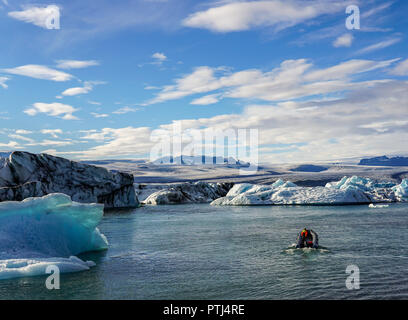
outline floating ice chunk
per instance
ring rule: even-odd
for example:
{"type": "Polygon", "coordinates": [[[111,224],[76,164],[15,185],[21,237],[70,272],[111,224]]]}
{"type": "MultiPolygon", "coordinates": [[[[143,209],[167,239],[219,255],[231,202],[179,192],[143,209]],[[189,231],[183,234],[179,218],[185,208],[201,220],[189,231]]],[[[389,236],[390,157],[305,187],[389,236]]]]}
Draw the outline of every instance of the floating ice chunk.
{"type": "Polygon", "coordinates": [[[408,179],[403,179],[403,180],[400,185],[399,185],[392,187],[392,189],[396,197],[399,201],[408,201],[408,179]]]}
{"type": "Polygon", "coordinates": [[[305,188],[298,187],[296,188],[283,188],[279,190],[272,190],[269,192],[264,192],[261,194],[241,194],[234,197],[227,196],[216,200],[211,203],[213,205],[269,205],[274,204],[299,205],[328,204],[326,205],[335,204],[366,203],[372,201],[369,197],[360,191],[350,190],[345,191],[341,190],[331,190],[323,187],[305,188]]]}
{"type": "Polygon", "coordinates": [[[373,192],[377,189],[386,188],[390,188],[396,185],[391,182],[376,182],[369,178],[364,178],[356,176],[349,177],[345,176],[340,181],[336,182],[327,183],[325,188],[334,188],[344,190],[350,189],[359,190],[367,192],[373,192]]]}
{"type": "Polygon", "coordinates": [[[85,262],[74,256],[67,258],[49,258],[27,259],[18,259],[0,260],[0,280],[20,277],[24,277],[46,275],[46,270],[49,265],[57,266],[61,273],[69,273],[89,270],[95,263],[91,261],[85,262]]]}
{"type": "Polygon", "coordinates": [[[370,205],[369,203],[369,208],[385,208],[390,206],[388,205],[384,205],[378,204],[376,205],[372,203],[370,205]]]}
{"type": "Polygon", "coordinates": [[[81,204],[72,202],[69,196],[62,194],[52,194],[41,198],[30,198],[20,202],[0,202],[0,279],[43,274],[46,267],[51,264],[57,265],[61,272],[72,272],[86,270],[94,264],[90,262],[85,262],[74,256],[80,253],[107,249],[108,245],[106,237],[96,228],[103,216],[103,204],[81,204]]]}
{"type": "Polygon", "coordinates": [[[226,196],[215,200],[210,204],[215,205],[268,205],[277,204],[310,205],[352,204],[355,203],[375,203],[401,201],[408,201],[408,180],[404,180],[400,185],[396,186],[391,182],[377,182],[368,178],[364,178],[356,176],[350,177],[345,176],[340,181],[336,182],[327,183],[325,187],[300,187],[290,182],[285,182],[280,179],[270,186],[265,185],[237,184],[228,192],[226,196]]]}
{"type": "Polygon", "coordinates": [[[343,189],[330,187],[299,187],[290,182],[283,183],[281,179],[270,186],[262,185],[240,184],[235,185],[228,193],[225,197],[217,199],[210,204],[215,205],[273,205],[271,204],[289,205],[338,204],[363,203],[368,203],[372,202],[371,197],[358,188],[347,188],[343,189]]]}
{"type": "MultiPolygon", "coordinates": [[[[158,189],[153,189],[152,193],[146,197],[143,201],[144,204],[153,205],[178,204],[185,203],[207,203],[213,201],[213,200],[226,195],[232,185],[231,183],[218,183],[197,182],[193,183],[184,183],[167,185],[156,191],[158,189]]],[[[146,194],[146,190],[141,191],[146,194]]]]}

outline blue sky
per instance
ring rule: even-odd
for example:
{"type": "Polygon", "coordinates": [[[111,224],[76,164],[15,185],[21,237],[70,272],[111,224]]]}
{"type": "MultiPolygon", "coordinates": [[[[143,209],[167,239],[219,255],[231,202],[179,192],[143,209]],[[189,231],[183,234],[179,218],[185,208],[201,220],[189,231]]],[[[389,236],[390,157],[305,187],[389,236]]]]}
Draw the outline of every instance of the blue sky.
{"type": "Polygon", "coordinates": [[[406,154],[408,121],[408,51],[406,39],[408,3],[402,0],[378,1],[311,0],[229,1],[158,0],[88,1],[28,1],[0,0],[0,27],[2,31],[0,58],[0,150],[23,150],[49,153],[75,159],[122,158],[147,158],[154,143],[151,138],[153,132],[170,130],[171,123],[179,123],[183,129],[259,129],[260,162],[300,162],[380,155],[406,154]],[[360,29],[346,29],[346,7],[352,4],[360,9],[360,29]],[[52,9],[60,13],[59,29],[49,29],[45,22],[52,9]]]}

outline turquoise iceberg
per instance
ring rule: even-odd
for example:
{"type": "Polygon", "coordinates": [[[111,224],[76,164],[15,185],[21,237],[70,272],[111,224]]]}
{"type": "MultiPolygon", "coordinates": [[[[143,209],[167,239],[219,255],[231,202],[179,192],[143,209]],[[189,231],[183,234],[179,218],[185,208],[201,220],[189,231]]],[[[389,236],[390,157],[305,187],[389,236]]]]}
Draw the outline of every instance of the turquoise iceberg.
{"type": "Polygon", "coordinates": [[[29,276],[44,275],[48,265],[56,265],[60,268],[60,272],[75,272],[89,269],[94,263],[80,260],[75,255],[86,252],[104,250],[108,248],[108,242],[105,236],[101,234],[97,227],[103,216],[103,204],[83,204],[72,202],[69,196],[62,194],[51,194],[40,198],[29,198],[21,202],[0,202],[0,279],[29,276]]]}

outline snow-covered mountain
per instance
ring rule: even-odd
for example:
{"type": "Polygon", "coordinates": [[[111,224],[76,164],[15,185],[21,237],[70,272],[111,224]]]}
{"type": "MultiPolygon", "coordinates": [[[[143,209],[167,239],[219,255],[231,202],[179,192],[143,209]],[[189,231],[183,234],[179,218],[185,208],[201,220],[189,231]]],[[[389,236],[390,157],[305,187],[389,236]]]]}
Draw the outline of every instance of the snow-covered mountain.
{"type": "Polygon", "coordinates": [[[359,163],[359,165],[374,166],[408,166],[408,157],[392,157],[390,158],[386,156],[382,156],[378,157],[374,157],[372,158],[362,159],[359,163]]]}
{"type": "Polygon", "coordinates": [[[249,167],[250,163],[236,159],[232,157],[224,158],[226,157],[208,156],[203,155],[201,156],[190,156],[182,155],[177,157],[170,156],[162,157],[151,162],[154,164],[161,165],[161,164],[184,165],[210,165],[212,166],[217,165],[228,166],[245,167],[249,167]]]}

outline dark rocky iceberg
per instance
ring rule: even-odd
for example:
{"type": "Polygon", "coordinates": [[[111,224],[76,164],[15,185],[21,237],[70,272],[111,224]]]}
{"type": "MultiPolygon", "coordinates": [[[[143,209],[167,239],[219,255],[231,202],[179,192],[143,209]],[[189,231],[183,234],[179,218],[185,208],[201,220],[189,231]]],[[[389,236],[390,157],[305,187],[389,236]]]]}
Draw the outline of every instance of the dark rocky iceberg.
{"type": "Polygon", "coordinates": [[[133,185],[134,179],[133,175],[119,172],[115,173],[111,172],[104,168],[89,165],[46,154],[35,154],[17,151],[12,153],[9,157],[0,159],[0,201],[19,201],[31,197],[40,197],[52,193],[62,193],[70,196],[73,201],[83,203],[99,203],[104,204],[105,208],[124,208],[137,207],[139,204],[133,185]]]}
{"type": "Polygon", "coordinates": [[[142,203],[152,205],[178,204],[193,203],[207,203],[219,198],[225,196],[232,187],[234,183],[218,183],[196,182],[194,183],[185,183],[170,185],[152,193],[143,200],[142,203]]]}

